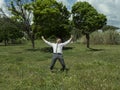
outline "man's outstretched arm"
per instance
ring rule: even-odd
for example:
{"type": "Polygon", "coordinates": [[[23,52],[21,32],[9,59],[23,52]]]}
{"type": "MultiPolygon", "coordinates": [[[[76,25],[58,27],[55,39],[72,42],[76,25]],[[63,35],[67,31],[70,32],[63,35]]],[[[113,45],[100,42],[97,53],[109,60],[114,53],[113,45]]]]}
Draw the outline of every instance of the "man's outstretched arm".
{"type": "Polygon", "coordinates": [[[53,44],[45,39],[43,35],[42,37],[41,37],[44,42],[49,45],[52,46],[53,44]]]}
{"type": "Polygon", "coordinates": [[[70,40],[68,40],[63,43],[62,42],[63,46],[64,46],[71,42],[72,38],[73,40],[73,35],[70,35],[72,36],[68,39],[70,40]]]}

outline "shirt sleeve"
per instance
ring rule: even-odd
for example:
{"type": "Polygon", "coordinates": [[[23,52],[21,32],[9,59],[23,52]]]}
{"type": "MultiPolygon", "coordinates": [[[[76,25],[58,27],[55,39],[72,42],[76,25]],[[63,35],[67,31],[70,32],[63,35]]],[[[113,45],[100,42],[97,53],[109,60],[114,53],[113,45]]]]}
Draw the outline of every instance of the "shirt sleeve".
{"type": "Polygon", "coordinates": [[[64,46],[71,42],[72,39],[70,37],[70,39],[66,41],[63,43],[61,44],[64,46]]]}
{"type": "Polygon", "coordinates": [[[50,42],[44,39],[42,40],[47,44],[51,46],[53,46],[53,43],[50,42]]]}

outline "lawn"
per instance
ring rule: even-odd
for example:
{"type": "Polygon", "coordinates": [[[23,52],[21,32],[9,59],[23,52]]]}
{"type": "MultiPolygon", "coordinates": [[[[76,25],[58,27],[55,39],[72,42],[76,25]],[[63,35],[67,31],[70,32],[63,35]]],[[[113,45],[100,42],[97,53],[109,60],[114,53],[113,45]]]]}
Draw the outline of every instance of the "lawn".
{"type": "Polygon", "coordinates": [[[78,43],[73,43],[68,45],[64,50],[64,57],[66,65],[69,69],[69,71],[61,72],[58,70],[62,67],[61,66],[59,62],[56,63],[54,71],[56,72],[52,73],[49,70],[49,66],[51,61],[52,53],[50,53],[50,49],[46,44],[41,41],[36,41],[36,49],[34,50],[31,49],[30,43],[23,45],[22,45],[0,46],[0,90],[120,90],[120,46],[118,45],[91,45],[92,48],[95,48],[93,49],[86,49],[86,46],[82,44],[78,43]]]}

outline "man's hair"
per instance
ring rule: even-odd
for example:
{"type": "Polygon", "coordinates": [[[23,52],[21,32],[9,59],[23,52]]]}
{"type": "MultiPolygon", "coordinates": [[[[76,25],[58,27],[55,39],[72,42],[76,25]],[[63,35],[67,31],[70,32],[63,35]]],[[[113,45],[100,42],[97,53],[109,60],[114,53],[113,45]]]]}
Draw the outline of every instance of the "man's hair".
{"type": "Polygon", "coordinates": [[[61,43],[62,42],[61,38],[57,38],[56,41],[57,43],[61,43]]]}

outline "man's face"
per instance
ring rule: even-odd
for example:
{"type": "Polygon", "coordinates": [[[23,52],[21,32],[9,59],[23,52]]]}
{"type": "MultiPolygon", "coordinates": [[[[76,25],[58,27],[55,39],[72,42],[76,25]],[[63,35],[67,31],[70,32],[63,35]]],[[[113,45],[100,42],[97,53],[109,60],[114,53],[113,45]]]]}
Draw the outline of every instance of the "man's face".
{"type": "Polygon", "coordinates": [[[61,43],[61,39],[59,37],[56,41],[57,43],[61,43]]]}

